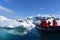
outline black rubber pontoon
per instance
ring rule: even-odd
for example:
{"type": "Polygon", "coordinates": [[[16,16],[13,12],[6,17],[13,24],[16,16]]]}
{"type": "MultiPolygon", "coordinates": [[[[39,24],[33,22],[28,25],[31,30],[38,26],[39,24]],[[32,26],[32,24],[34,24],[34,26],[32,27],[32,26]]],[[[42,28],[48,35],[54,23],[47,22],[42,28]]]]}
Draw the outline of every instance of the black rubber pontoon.
{"type": "Polygon", "coordinates": [[[52,27],[54,26],[50,26],[47,30],[45,27],[42,27],[36,26],[36,29],[40,30],[42,32],[48,32],[55,33],[56,31],[56,33],[60,32],[60,26],[58,26],[55,28],[52,27]]]}

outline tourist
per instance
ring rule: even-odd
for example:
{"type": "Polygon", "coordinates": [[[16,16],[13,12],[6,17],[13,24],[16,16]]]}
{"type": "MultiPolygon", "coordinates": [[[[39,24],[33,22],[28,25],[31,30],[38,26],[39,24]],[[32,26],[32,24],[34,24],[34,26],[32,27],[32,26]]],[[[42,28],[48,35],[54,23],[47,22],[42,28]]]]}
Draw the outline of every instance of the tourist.
{"type": "Polygon", "coordinates": [[[54,18],[53,22],[53,26],[54,28],[57,27],[57,22],[54,18]]]}
{"type": "Polygon", "coordinates": [[[41,21],[40,26],[42,27],[49,28],[49,26],[46,20],[44,19],[42,20],[41,21]]]}

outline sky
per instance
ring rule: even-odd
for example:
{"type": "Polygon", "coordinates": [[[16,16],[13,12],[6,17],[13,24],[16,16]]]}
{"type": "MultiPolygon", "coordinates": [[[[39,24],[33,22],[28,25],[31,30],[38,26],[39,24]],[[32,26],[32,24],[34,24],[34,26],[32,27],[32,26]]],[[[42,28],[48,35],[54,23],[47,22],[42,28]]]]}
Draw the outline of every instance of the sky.
{"type": "Polygon", "coordinates": [[[16,18],[24,18],[30,16],[34,16],[39,14],[43,14],[46,15],[44,14],[51,15],[59,15],[60,13],[60,0],[0,0],[0,15],[6,16],[6,17],[15,19],[16,18]]]}

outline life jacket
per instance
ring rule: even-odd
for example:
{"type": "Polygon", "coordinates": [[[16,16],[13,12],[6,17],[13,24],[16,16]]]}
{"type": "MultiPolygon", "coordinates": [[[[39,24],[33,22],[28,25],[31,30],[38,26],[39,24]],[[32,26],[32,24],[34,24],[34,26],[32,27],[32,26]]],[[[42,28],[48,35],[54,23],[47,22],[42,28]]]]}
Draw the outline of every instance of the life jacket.
{"type": "Polygon", "coordinates": [[[45,21],[45,28],[49,28],[49,26],[46,20],[45,21]]]}
{"type": "Polygon", "coordinates": [[[40,24],[40,26],[45,26],[45,23],[43,19],[40,24]]]}
{"type": "Polygon", "coordinates": [[[40,24],[40,26],[47,28],[49,27],[48,22],[47,24],[46,20],[42,20],[40,24]]]}
{"type": "Polygon", "coordinates": [[[55,20],[53,20],[53,27],[57,27],[57,21],[55,20]]]}

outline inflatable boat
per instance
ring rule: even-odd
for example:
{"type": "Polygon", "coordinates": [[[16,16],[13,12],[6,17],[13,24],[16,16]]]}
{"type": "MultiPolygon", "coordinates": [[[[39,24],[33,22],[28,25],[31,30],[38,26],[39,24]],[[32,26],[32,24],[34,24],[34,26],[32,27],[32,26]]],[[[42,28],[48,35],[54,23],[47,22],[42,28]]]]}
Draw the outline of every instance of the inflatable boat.
{"type": "Polygon", "coordinates": [[[50,27],[46,29],[45,27],[36,26],[37,27],[35,28],[41,32],[47,32],[56,33],[60,32],[60,26],[58,26],[55,28],[52,27],[54,26],[50,26],[50,27]]]}

